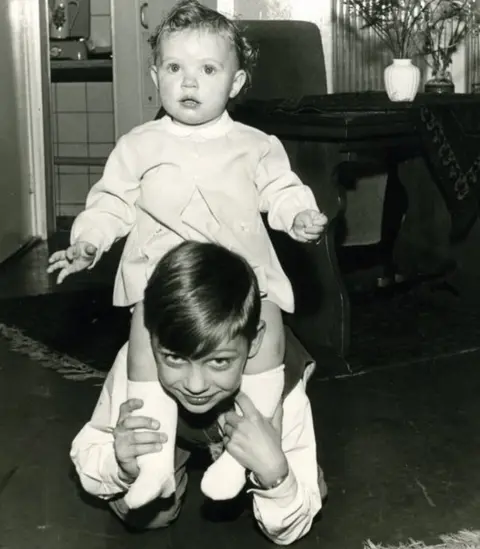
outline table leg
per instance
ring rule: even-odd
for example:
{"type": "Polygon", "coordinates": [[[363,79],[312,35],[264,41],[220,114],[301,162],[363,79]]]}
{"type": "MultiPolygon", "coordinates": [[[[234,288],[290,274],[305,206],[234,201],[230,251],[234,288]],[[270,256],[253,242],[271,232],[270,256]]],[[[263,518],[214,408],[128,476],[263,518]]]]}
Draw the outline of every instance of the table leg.
{"type": "Polygon", "coordinates": [[[388,163],[387,180],[382,214],[381,231],[381,239],[378,247],[379,253],[379,257],[383,270],[382,277],[379,281],[379,286],[383,287],[396,282],[399,275],[398,270],[394,260],[394,253],[395,244],[401,228],[403,220],[408,208],[408,197],[405,188],[402,184],[399,177],[396,163],[388,163]]]}
{"type": "Polygon", "coordinates": [[[422,157],[418,156],[398,163],[398,181],[405,190],[408,198],[408,206],[396,240],[392,254],[393,262],[404,275],[411,278],[440,275],[452,266],[452,260],[449,236],[451,224],[450,217],[444,201],[426,163],[422,157]]]}

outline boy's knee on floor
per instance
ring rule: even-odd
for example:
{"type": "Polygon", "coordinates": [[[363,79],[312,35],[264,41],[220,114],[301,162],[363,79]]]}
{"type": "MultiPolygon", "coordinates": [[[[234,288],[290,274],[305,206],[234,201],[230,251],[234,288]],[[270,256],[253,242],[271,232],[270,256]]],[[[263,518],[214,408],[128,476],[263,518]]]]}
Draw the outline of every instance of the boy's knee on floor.
{"type": "Polygon", "coordinates": [[[127,528],[137,531],[153,530],[165,528],[171,525],[177,518],[180,512],[182,501],[176,500],[175,502],[173,498],[157,500],[141,508],[132,510],[128,509],[123,500],[115,500],[108,503],[113,512],[120,518],[127,528]]]}
{"type": "MultiPolygon", "coordinates": [[[[165,528],[169,526],[177,519],[180,512],[181,505],[179,505],[167,511],[164,511],[160,513],[150,521],[144,524],[140,523],[140,525],[135,529],[146,530],[153,530],[165,528]]],[[[135,528],[136,527],[132,525],[131,527],[135,528]]]]}

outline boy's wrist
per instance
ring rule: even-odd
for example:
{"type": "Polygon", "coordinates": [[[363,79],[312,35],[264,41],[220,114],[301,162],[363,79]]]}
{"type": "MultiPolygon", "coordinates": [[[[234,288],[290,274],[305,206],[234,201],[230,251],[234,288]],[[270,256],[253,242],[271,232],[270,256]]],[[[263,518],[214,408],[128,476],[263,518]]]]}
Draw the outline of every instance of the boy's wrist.
{"type": "Polygon", "coordinates": [[[253,473],[253,477],[255,481],[259,486],[263,490],[270,490],[275,488],[280,485],[285,481],[289,474],[289,467],[286,458],[283,462],[276,467],[271,469],[271,470],[262,474],[257,474],[253,473]]]}
{"type": "Polygon", "coordinates": [[[133,484],[137,477],[133,475],[124,469],[120,463],[118,463],[118,476],[121,482],[125,483],[125,484],[129,485],[133,484]]]}

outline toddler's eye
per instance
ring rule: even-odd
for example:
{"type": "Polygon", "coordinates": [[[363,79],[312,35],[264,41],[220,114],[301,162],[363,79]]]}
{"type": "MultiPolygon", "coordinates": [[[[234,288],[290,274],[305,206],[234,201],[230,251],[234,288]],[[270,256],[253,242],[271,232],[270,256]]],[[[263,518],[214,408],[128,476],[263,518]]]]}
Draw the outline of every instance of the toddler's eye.
{"type": "Polygon", "coordinates": [[[205,64],[204,71],[207,75],[213,75],[216,71],[216,67],[215,67],[212,65],[206,65],[205,64]]]}
{"type": "Polygon", "coordinates": [[[180,67],[178,63],[171,63],[167,65],[167,71],[171,73],[177,73],[180,69],[180,67]]]}

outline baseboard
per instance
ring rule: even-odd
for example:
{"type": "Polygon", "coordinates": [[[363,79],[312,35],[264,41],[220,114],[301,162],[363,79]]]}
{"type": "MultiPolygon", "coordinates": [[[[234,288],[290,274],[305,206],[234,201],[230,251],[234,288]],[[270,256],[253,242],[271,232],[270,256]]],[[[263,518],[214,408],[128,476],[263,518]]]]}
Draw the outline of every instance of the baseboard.
{"type": "Polygon", "coordinates": [[[0,263],[0,270],[11,263],[10,262],[17,260],[29,252],[33,248],[42,242],[42,239],[38,237],[32,237],[23,245],[15,252],[0,263]]]}

